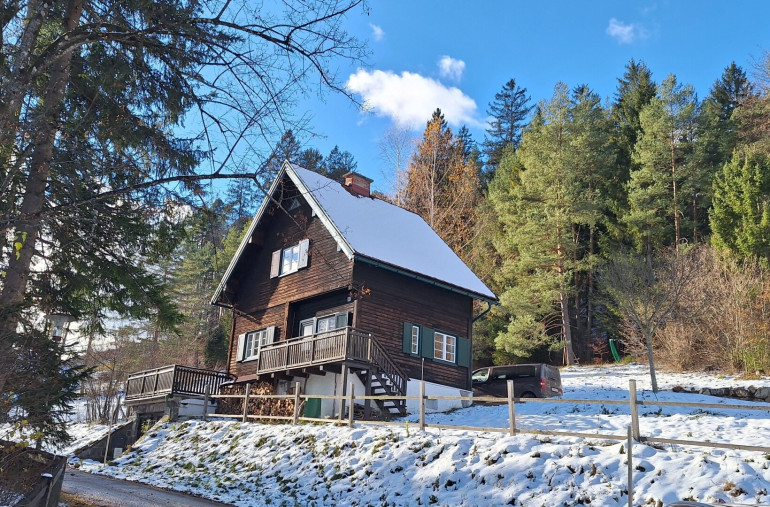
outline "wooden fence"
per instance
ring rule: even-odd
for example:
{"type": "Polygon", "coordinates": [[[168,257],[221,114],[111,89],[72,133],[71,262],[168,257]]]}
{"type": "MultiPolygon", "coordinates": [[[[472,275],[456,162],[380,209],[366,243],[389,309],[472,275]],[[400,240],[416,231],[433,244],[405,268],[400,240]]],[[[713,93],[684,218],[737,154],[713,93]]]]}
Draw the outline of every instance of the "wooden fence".
{"type": "Polygon", "coordinates": [[[508,405],[509,424],[507,428],[450,425],[426,423],[426,400],[437,400],[468,401],[468,397],[450,396],[425,396],[425,383],[421,381],[419,396],[356,396],[352,382],[346,395],[309,395],[300,393],[300,383],[295,384],[294,394],[280,395],[250,395],[248,385],[244,395],[207,395],[204,405],[204,421],[208,418],[238,418],[245,422],[251,420],[270,420],[289,421],[293,424],[300,422],[320,422],[336,424],[346,424],[351,427],[356,423],[365,424],[404,426],[409,423],[402,421],[354,420],[354,410],[350,409],[346,411],[345,407],[353,407],[355,401],[372,400],[419,400],[419,429],[423,432],[426,428],[505,433],[511,435],[528,434],[614,440],[623,441],[630,437],[637,442],[653,444],[670,444],[766,452],[770,452],[770,447],[719,442],[661,438],[642,435],[639,422],[639,406],[679,407],[701,409],[732,409],[754,411],[770,411],[770,404],[752,404],[748,405],[675,402],[641,400],[637,398],[636,380],[629,380],[629,400],[606,400],[541,398],[514,398],[513,381],[508,381],[508,398],[473,396],[472,401],[484,403],[504,403],[508,405]],[[523,429],[516,426],[516,406],[523,403],[545,403],[592,404],[629,406],[631,419],[628,435],[549,430],[545,429],[523,429]],[[248,414],[248,401],[251,397],[266,399],[294,399],[294,412],[292,416],[270,416],[248,414]],[[310,398],[335,400],[338,408],[336,419],[326,419],[302,417],[300,413],[303,401],[310,398]],[[241,414],[206,414],[205,408],[209,398],[242,398],[244,410],[241,414]]]}

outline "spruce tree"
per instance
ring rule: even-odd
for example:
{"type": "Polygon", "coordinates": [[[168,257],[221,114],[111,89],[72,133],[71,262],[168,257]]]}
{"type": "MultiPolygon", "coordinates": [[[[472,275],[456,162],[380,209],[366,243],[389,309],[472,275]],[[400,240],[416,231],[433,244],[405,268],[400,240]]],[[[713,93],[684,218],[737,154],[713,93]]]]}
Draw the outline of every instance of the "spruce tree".
{"type": "MultiPolygon", "coordinates": [[[[308,2],[302,10],[216,2],[93,2],[73,0],[62,2],[13,2],[4,10],[0,100],[0,263],[0,401],[3,411],[18,402],[26,373],[16,369],[30,335],[36,330],[38,314],[62,310],[78,318],[88,313],[102,320],[110,311],[129,318],[155,318],[172,326],[178,316],[163,279],[152,268],[178,246],[180,209],[199,205],[206,191],[200,182],[221,178],[254,176],[245,171],[233,171],[241,145],[272,137],[274,128],[285,128],[293,98],[315,74],[325,86],[340,89],[330,70],[331,59],[362,56],[360,45],[341,30],[337,19],[358,3],[308,2]],[[262,23],[276,28],[268,32],[253,28],[262,23]]],[[[60,367],[51,362],[41,380],[55,378],[60,367]]],[[[57,388],[55,382],[41,383],[57,388]]]]}
{"type": "Polygon", "coordinates": [[[487,114],[492,118],[486,132],[483,151],[486,157],[486,171],[490,176],[498,166],[505,146],[510,145],[517,149],[520,143],[523,130],[527,123],[527,118],[532,108],[526,88],[522,88],[511,78],[495,96],[488,109],[487,114]]]}
{"type": "Polygon", "coordinates": [[[760,260],[766,266],[770,261],[770,187],[770,163],[766,155],[749,149],[745,152],[736,151],[731,159],[715,177],[714,186],[713,207],[710,213],[713,245],[727,249],[739,258],[760,260]]]}

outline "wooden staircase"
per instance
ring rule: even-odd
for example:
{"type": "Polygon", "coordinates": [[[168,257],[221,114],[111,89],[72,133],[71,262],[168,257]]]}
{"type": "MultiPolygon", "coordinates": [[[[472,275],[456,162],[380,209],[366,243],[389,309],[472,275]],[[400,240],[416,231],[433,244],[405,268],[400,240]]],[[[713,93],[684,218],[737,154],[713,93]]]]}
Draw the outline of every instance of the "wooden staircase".
{"type": "MultiPolygon", "coordinates": [[[[367,396],[381,396],[386,397],[395,396],[406,396],[406,377],[402,377],[403,381],[398,385],[392,381],[390,376],[382,370],[373,367],[368,370],[355,370],[356,374],[364,385],[369,387],[369,392],[366,393],[367,396]]],[[[380,411],[381,415],[388,419],[395,417],[403,417],[407,415],[406,406],[406,400],[402,399],[378,399],[374,400],[380,411]]]]}

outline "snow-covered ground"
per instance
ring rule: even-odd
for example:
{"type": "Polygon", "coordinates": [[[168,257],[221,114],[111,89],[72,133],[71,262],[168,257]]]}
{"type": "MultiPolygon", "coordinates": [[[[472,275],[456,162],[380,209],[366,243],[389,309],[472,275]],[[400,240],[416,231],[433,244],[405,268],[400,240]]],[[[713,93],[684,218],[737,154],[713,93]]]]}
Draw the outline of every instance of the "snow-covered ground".
{"type": "MultiPolygon", "coordinates": [[[[525,434],[512,437],[502,433],[465,431],[430,428],[420,433],[413,415],[407,427],[358,425],[353,429],[323,425],[246,424],[230,421],[172,423],[156,428],[130,452],[108,466],[93,462],[75,462],[82,470],[145,482],[241,506],[288,505],[442,505],[497,505],[552,506],[562,505],[627,506],[627,443],[599,438],[584,439],[525,434]]],[[[635,505],[663,505],[682,499],[721,503],[770,504],[770,414],[766,411],[641,406],[640,428],[644,436],[737,443],[767,447],[767,453],[672,445],[632,445],[635,505]]],[[[639,398],[649,400],[753,405],[749,402],[669,391],[673,386],[700,387],[770,386],[770,379],[747,381],[710,374],[658,374],[661,391],[656,397],[650,390],[647,369],[642,364],[617,367],[584,367],[563,369],[564,399],[628,400],[628,379],[636,379],[639,398]]],[[[630,419],[627,405],[537,402],[516,405],[517,428],[625,435],[630,419]]],[[[427,424],[507,428],[507,406],[475,406],[451,413],[428,415],[427,424]]]]}

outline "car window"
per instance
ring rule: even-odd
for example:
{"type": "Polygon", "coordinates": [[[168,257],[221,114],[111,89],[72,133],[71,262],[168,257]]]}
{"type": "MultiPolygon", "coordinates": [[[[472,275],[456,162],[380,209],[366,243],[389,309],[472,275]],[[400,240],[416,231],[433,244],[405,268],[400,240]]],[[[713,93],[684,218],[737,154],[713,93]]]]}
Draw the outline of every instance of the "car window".
{"type": "Polygon", "coordinates": [[[476,371],[472,374],[472,381],[476,381],[483,382],[487,380],[489,374],[489,370],[488,368],[484,368],[476,371]]]}
{"type": "Polygon", "coordinates": [[[510,378],[514,379],[519,378],[523,378],[538,377],[537,366],[518,366],[513,369],[510,378]]]}

